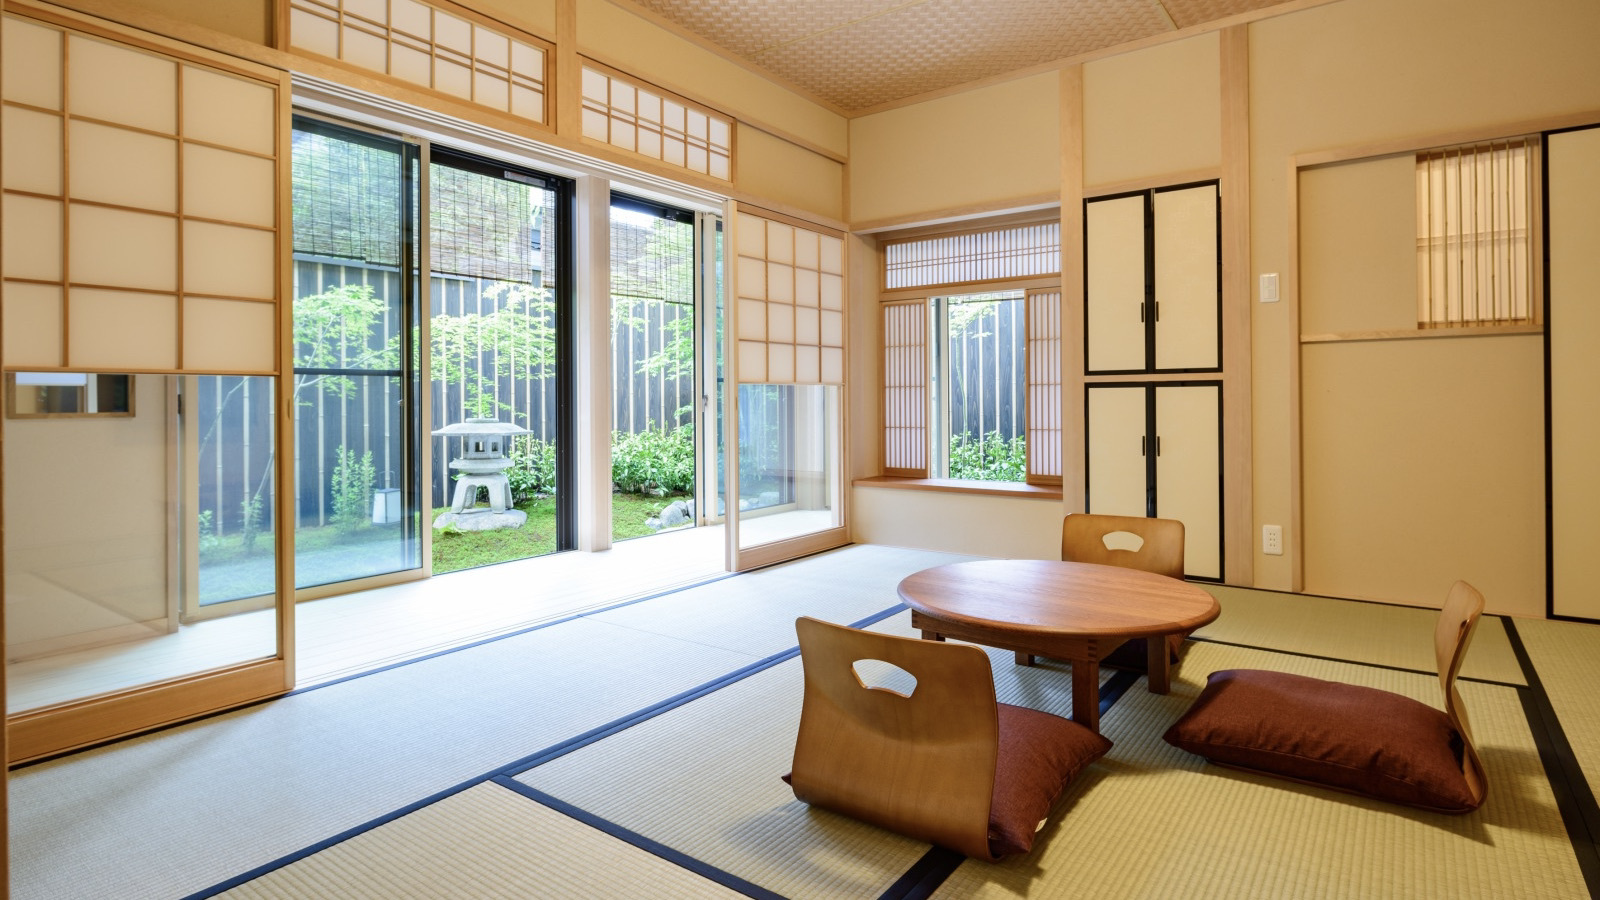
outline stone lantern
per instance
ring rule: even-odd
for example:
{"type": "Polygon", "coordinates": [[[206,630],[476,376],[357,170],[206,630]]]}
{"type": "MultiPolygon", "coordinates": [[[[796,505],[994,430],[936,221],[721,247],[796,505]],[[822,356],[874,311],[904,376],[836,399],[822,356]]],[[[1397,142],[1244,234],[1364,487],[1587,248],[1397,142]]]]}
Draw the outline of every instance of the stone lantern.
{"type": "Polygon", "coordinates": [[[507,455],[512,436],[531,433],[526,429],[493,419],[474,417],[432,432],[434,436],[461,438],[461,455],[450,461],[449,468],[458,472],[450,511],[435,518],[433,527],[438,529],[453,525],[462,530],[481,531],[522,526],[527,514],[513,508],[510,485],[506,471],[513,463],[507,455]],[[479,487],[487,490],[489,501],[487,508],[474,505],[479,487]]]}

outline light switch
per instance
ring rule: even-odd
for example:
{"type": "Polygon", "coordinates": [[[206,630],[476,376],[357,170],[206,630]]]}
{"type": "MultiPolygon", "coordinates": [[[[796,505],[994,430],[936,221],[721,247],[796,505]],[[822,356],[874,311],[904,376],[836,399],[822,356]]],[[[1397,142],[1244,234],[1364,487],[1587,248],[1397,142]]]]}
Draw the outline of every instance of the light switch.
{"type": "Polygon", "coordinates": [[[1279,275],[1275,273],[1264,273],[1259,276],[1260,288],[1260,302],[1264,303],[1275,302],[1279,301],[1279,275]]]}

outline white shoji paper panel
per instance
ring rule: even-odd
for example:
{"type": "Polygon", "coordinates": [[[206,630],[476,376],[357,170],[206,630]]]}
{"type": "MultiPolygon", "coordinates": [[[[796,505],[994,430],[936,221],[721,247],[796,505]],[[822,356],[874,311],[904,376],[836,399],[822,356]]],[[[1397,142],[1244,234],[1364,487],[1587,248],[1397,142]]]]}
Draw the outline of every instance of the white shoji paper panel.
{"type": "Polygon", "coordinates": [[[188,369],[207,370],[272,372],[275,367],[270,345],[255,338],[260,334],[274,334],[276,326],[276,305],[268,303],[189,297],[183,304],[184,364],[188,369]],[[189,339],[189,335],[205,335],[207,339],[199,341],[189,339]]]}
{"type": "Polygon", "coordinates": [[[177,134],[177,63],[173,60],[136,49],[71,34],[68,41],[67,94],[72,114],[167,134],[177,134]]]}
{"type": "Polygon", "coordinates": [[[63,211],[59,201],[20,195],[6,194],[3,203],[3,217],[7,223],[27,222],[27,227],[7,227],[0,233],[3,243],[0,253],[4,260],[4,277],[59,281],[63,274],[63,250],[62,245],[63,211]]]}
{"type": "Polygon", "coordinates": [[[0,77],[4,83],[5,100],[58,111],[62,108],[62,32],[6,15],[3,31],[3,42],[0,46],[0,77]]]}
{"type": "Polygon", "coordinates": [[[0,307],[4,338],[3,354],[6,364],[50,368],[61,366],[62,314],[62,290],[59,286],[24,283],[6,284],[4,305],[0,307]]]}
{"type": "Polygon", "coordinates": [[[69,354],[73,364],[110,368],[172,370],[178,367],[177,341],[178,331],[176,296],[171,295],[74,288],[69,292],[68,313],[69,354]]]}
{"type": "Polygon", "coordinates": [[[271,231],[231,226],[190,220],[184,223],[183,235],[185,251],[183,261],[185,292],[269,300],[274,297],[275,271],[273,260],[274,235],[271,231]]]}
{"type": "Polygon", "coordinates": [[[0,182],[7,189],[60,196],[63,188],[62,171],[63,148],[62,133],[63,118],[59,115],[15,107],[4,107],[0,112],[0,162],[3,166],[0,182]]]}
{"type": "Polygon", "coordinates": [[[73,119],[68,128],[68,142],[72,149],[69,159],[69,180],[73,198],[168,213],[176,212],[178,143],[176,139],[73,119]]]}
{"type": "Polygon", "coordinates": [[[412,0],[291,0],[289,28],[291,48],[340,60],[344,63],[532,121],[546,122],[546,48],[532,41],[412,0]]]}
{"type": "Polygon", "coordinates": [[[177,291],[178,220],[169,216],[80,204],[70,206],[69,260],[69,280],[76,284],[167,291],[177,291]]]}

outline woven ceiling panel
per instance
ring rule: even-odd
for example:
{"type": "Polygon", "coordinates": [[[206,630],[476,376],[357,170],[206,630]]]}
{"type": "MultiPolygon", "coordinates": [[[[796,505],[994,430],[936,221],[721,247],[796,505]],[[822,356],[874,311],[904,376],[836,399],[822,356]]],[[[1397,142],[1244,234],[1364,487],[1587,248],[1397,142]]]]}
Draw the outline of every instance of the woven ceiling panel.
{"type": "Polygon", "coordinates": [[[705,39],[846,110],[857,110],[1098,50],[1280,4],[1283,0],[912,0],[634,0],[639,4],[705,39]]]}

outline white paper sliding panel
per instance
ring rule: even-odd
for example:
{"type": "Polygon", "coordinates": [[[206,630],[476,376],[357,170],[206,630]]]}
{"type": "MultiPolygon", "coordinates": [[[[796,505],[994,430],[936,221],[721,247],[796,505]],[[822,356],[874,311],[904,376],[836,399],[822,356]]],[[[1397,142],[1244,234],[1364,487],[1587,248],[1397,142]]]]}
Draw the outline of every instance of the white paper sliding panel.
{"type": "Polygon", "coordinates": [[[737,378],[740,383],[844,384],[844,355],[843,241],[841,237],[743,212],[737,217],[734,234],[737,378]]]}
{"type": "Polygon", "coordinates": [[[1155,459],[1156,516],[1182,521],[1185,526],[1185,573],[1190,577],[1222,579],[1221,490],[1221,385],[1199,385],[1159,385],[1154,388],[1155,418],[1155,459]]]}
{"type": "Polygon", "coordinates": [[[1552,134],[1547,137],[1548,221],[1549,370],[1550,452],[1549,473],[1551,560],[1549,614],[1600,621],[1600,556],[1594,549],[1594,516],[1600,501],[1600,412],[1593,389],[1600,380],[1600,303],[1594,302],[1600,294],[1600,204],[1600,127],[1552,134]]]}
{"type": "Polygon", "coordinates": [[[474,13],[454,4],[428,4],[411,0],[290,0],[289,45],[292,50],[335,59],[348,65],[533,122],[547,122],[548,69],[554,45],[498,23],[478,19],[474,13]]]}
{"type": "Polygon", "coordinates": [[[5,17],[3,111],[5,130],[3,185],[5,310],[5,366],[90,370],[274,372],[277,343],[280,74],[262,72],[260,77],[123,43],[111,36],[85,33],[16,16],[5,17]],[[186,302],[250,302],[259,307],[242,316],[186,316],[186,302]],[[204,363],[185,358],[185,348],[195,349],[204,363]],[[231,348],[226,354],[210,350],[214,343],[231,348]]]}
{"type": "Polygon", "coordinates": [[[1155,191],[1152,198],[1156,369],[1215,369],[1220,367],[1220,305],[1221,275],[1218,218],[1218,186],[1214,182],[1188,188],[1155,191]]]}
{"type": "Polygon", "coordinates": [[[928,477],[928,439],[927,427],[928,403],[928,305],[926,299],[883,304],[884,454],[884,474],[901,477],[928,477]]]}
{"type": "Polygon", "coordinates": [[[584,137],[679,168],[727,182],[732,182],[734,119],[659,88],[629,78],[613,70],[586,60],[582,70],[582,128],[584,137]]]}
{"type": "Polygon", "coordinates": [[[1027,370],[1026,447],[1027,457],[1026,482],[1039,484],[1061,484],[1063,469],[1062,388],[1062,338],[1061,317],[1062,295],[1059,290],[1033,290],[1026,294],[1026,360],[1027,370]]]}
{"type": "Polygon", "coordinates": [[[1091,386],[1087,389],[1087,512],[1131,516],[1148,516],[1149,498],[1147,400],[1147,388],[1143,385],[1091,386]]]}
{"type": "Polygon", "coordinates": [[[1145,193],[1092,201],[1086,203],[1086,297],[1087,369],[1092,372],[1144,370],[1146,364],[1144,310],[1146,291],[1145,193]]]}

